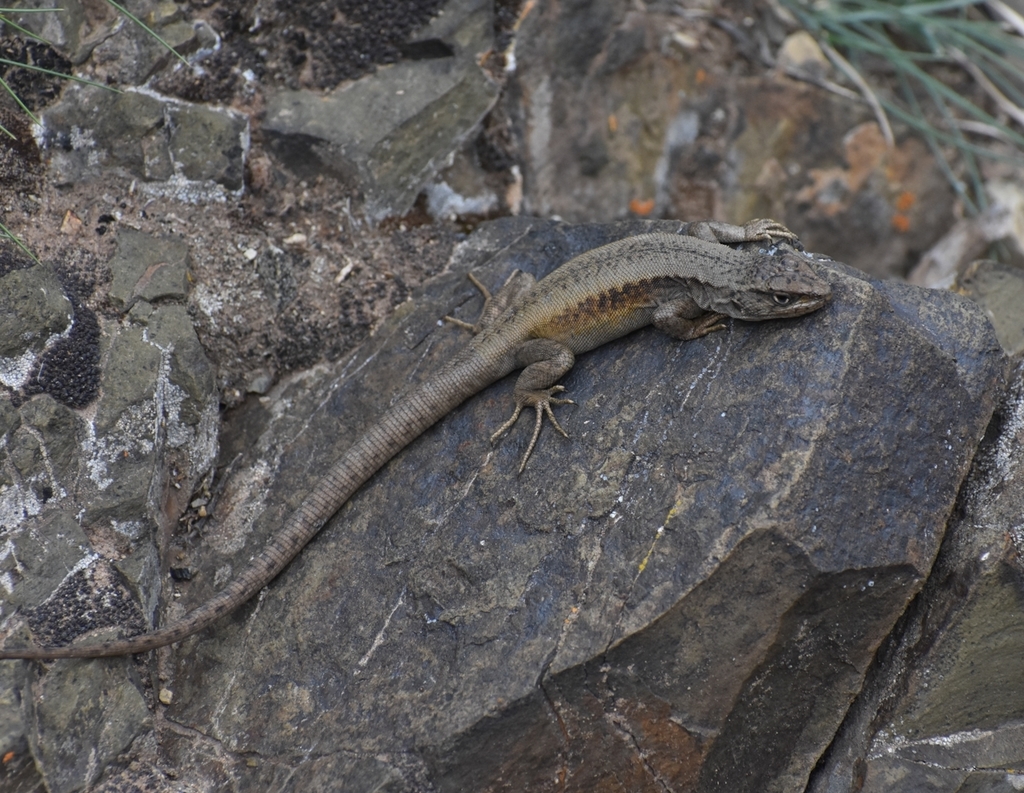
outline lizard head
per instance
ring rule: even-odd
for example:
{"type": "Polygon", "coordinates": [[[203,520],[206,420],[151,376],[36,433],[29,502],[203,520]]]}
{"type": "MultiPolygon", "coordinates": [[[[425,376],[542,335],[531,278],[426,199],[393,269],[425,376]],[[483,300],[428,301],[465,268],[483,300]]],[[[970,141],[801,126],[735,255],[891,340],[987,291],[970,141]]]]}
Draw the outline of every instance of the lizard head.
{"type": "Polygon", "coordinates": [[[741,283],[726,290],[716,289],[712,301],[711,310],[743,320],[763,320],[798,316],[812,312],[824,306],[832,296],[831,286],[813,271],[805,257],[795,253],[786,252],[779,255],[759,255],[746,271],[741,283]]]}

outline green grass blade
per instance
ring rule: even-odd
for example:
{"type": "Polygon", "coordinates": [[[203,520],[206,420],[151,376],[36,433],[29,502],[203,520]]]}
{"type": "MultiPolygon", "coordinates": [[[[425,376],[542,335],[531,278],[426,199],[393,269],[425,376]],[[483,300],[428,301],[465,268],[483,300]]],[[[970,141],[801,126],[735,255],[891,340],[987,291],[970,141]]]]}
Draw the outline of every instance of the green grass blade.
{"type": "Polygon", "coordinates": [[[887,100],[876,84],[871,88],[885,112],[925,139],[940,169],[966,207],[973,212],[986,203],[979,157],[1018,164],[1024,163],[1024,136],[1018,131],[1024,99],[1024,37],[987,17],[982,0],[779,0],[801,25],[822,43],[842,50],[852,65],[862,71],[866,56],[883,62],[886,74],[897,77],[897,94],[887,100]],[[1012,125],[1005,123],[936,76],[931,65],[956,66],[999,108],[998,117],[1012,119],[1012,125]],[[969,122],[1011,144],[1016,150],[1006,153],[968,140],[971,131],[963,126],[969,122]],[[964,179],[959,179],[945,152],[955,148],[964,179]],[[926,116],[922,103],[933,107],[926,116]]]}
{"type": "Polygon", "coordinates": [[[183,63],[187,66],[189,65],[188,60],[180,54],[167,42],[138,18],[121,5],[113,0],[106,0],[106,2],[135,23],[152,36],[174,55],[183,63]]]}
{"type": "Polygon", "coordinates": [[[833,43],[857,51],[861,51],[876,55],[886,60],[893,61],[897,54],[903,59],[924,62],[938,62],[947,60],[933,53],[898,51],[891,42],[872,29],[868,28],[863,32],[849,28],[833,28],[826,26],[833,34],[833,43]]]}
{"type": "Polygon", "coordinates": [[[935,92],[933,88],[926,86],[929,96],[949,127],[957,148],[961,153],[964,159],[964,164],[970,181],[973,194],[977,199],[980,211],[987,208],[986,196],[976,158],[971,150],[966,147],[967,141],[946,104],[935,92]]]}
{"type": "Polygon", "coordinates": [[[1024,136],[1007,127],[982,109],[940,81],[929,75],[914,64],[909,62],[906,65],[906,73],[910,76],[915,77],[933,98],[937,95],[955,105],[976,119],[996,127],[1004,131],[1013,144],[1024,149],[1024,136]]]}
{"type": "Polygon", "coordinates": [[[98,87],[118,93],[122,93],[119,89],[98,82],[68,74],[47,69],[42,67],[2,58],[0,58],[0,64],[4,64],[50,75],[73,81],[98,87]]]}
{"type": "Polygon", "coordinates": [[[943,2],[927,3],[908,5],[900,5],[893,3],[875,3],[862,10],[843,12],[829,12],[830,18],[843,23],[860,22],[858,23],[873,22],[890,24],[900,18],[919,25],[922,19],[945,11],[960,10],[977,4],[976,0],[944,0],[943,2]]]}
{"type": "Polygon", "coordinates": [[[27,255],[39,265],[40,261],[24,243],[15,235],[0,221],[0,235],[9,239],[27,255]]]}
{"type": "Polygon", "coordinates": [[[864,29],[857,25],[855,30],[846,29],[849,36],[846,40],[849,46],[878,55],[889,61],[899,74],[905,74],[913,78],[928,89],[929,93],[936,92],[974,118],[1001,129],[1016,146],[1024,148],[1024,137],[996,119],[973,103],[926,72],[918,64],[920,58],[901,50],[890,43],[886,46],[882,34],[869,28],[864,29]]]}
{"type": "Polygon", "coordinates": [[[921,109],[905,76],[901,74],[899,80],[904,97],[914,113],[900,113],[896,114],[914,117],[914,125],[926,142],[937,164],[947,181],[970,214],[977,214],[977,208],[967,191],[965,185],[955,174],[947,158],[939,145],[936,130],[928,124],[920,121],[923,117],[921,109]]]}
{"type": "Polygon", "coordinates": [[[14,100],[36,125],[41,125],[40,121],[16,94],[6,81],[0,78],[0,84],[10,95],[14,100]]]}

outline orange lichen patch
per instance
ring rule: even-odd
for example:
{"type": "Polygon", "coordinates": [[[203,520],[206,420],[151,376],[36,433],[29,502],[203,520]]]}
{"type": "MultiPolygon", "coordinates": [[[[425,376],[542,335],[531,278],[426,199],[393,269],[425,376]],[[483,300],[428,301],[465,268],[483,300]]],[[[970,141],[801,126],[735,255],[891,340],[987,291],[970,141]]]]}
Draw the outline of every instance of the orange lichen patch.
{"type": "Polygon", "coordinates": [[[887,151],[885,140],[877,122],[867,122],[856,127],[845,136],[844,143],[846,158],[848,164],[847,181],[851,192],[857,192],[871,173],[881,165],[887,151]]]}
{"type": "Polygon", "coordinates": [[[5,765],[11,762],[16,756],[16,751],[9,751],[3,755],[2,762],[5,765]]]}
{"type": "Polygon", "coordinates": [[[906,233],[910,227],[910,220],[906,215],[899,213],[895,213],[891,219],[891,225],[898,233],[906,233]]]}
{"type": "Polygon", "coordinates": [[[850,198],[860,190],[871,175],[883,164],[888,150],[881,132],[876,122],[867,122],[856,127],[844,137],[846,168],[809,169],[809,173],[812,183],[798,192],[797,201],[816,204],[826,216],[833,216],[846,209],[850,198]]]}
{"type": "Polygon", "coordinates": [[[642,216],[646,216],[654,209],[655,203],[654,198],[649,199],[634,199],[629,202],[629,210],[635,214],[642,216]]]}
{"type": "Polygon", "coordinates": [[[617,132],[618,124],[617,118],[615,114],[610,114],[607,121],[609,132],[613,133],[617,132]]]}
{"type": "Polygon", "coordinates": [[[698,68],[695,74],[694,80],[696,85],[700,85],[707,81],[708,77],[707,71],[703,68],[698,68]]]}
{"type": "Polygon", "coordinates": [[[896,199],[895,204],[897,211],[903,213],[908,211],[916,202],[916,195],[909,191],[902,191],[896,199]]]}

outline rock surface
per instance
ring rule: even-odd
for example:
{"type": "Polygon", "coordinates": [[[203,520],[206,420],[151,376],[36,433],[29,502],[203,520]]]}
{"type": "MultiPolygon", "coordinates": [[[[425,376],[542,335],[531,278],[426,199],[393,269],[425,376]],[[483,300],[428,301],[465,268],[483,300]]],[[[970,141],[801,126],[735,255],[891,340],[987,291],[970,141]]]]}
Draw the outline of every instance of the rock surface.
{"type": "MultiPolygon", "coordinates": [[[[613,777],[629,790],[797,789],[805,785],[863,683],[875,653],[928,576],[963,478],[1001,390],[1002,356],[981,310],[959,297],[868,279],[840,264],[819,263],[836,290],[833,304],[808,318],[757,325],[733,322],[726,332],[682,345],[649,329],[583,357],[564,382],[580,407],[562,410],[571,441],[547,433],[523,476],[514,475],[527,433],[523,427],[492,450],[485,437],[509,409],[508,381],[489,388],[430,430],[372,480],[265,594],[213,630],[182,643],[160,667],[171,700],[164,717],[189,729],[162,733],[166,767],[182,780],[230,779],[243,787],[340,784],[345,790],[394,789],[543,789],[553,778],[582,791],[613,777]],[[326,747],[313,762],[301,757],[313,745],[326,747]]],[[[199,553],[185,557],[194,579],[180,588],[164,618],[201,602],[258,548],[360,427],[381,411],[378,395],[392,392],[397,370],[423,377],[463,341],[455,329],[437,326],[437,317],[453,310],[471,317],[479,304],[461,275],[472,265],[484,283],[499,284],[514,266],[541,275],[579,251],[649,227],[646,223],[576,227],[519,221],[487,225],[458,250],[453,267],[336,371],[302,378],[273,394],[260,438],[231,475],[199,553]]],[[[29,709],[36,762],[47,762],[45,720],[29,709]]],[[[69,605],[58,592],[47,614],[69,605]]],[[[138,731],[149,725],[133,705],[138,731]]]]}
{"type": "Polygon", "coordinates": [[[231,191],[241,190],[249,136],[248,119],[229,110],[199,106],[138,91],[116,93],[91,86],[74,86],[66,90],[63,99],[44,114],[43,143],[54,151],[53,176],[59,184],[71,184],[96,178],[110,168],[123,168],[131,175],[155,184],[168,183],[165,189],[187,197],[210,184],[211,196],[219,195],[215,186],[231,191]]]}
{"type": "Polygon", "coordinates": [[[1024,472],[1019,459],[1024,443],[1024,363],[1018,358],[1009,387],[992,422],[995,429],[982,445],[928,583],[884,645],[860,695],[816,773],[809,791],[860,790],[871,793],[895,790],[978,791],[1020,790],[1024,785],[1024,691],[1020,660],[1024,651],[1024,577],[1020,562],[1024,539],[1019,517],[1024,513],[1024,472]]]}
{"type": "MultiPolygon", "coordinates": [[[[330,776],[351,790],[370,789],[381,779],[403,779],[397,789],[540,789],[553,778],[582,791],[613,777],[625,788],[796,790],[806,782],[860,686],[876,650],[928,576],[959,488],[1000,391],[1003,357],[980,310],[955,296],[871,281],[839,265],[823,265],[836,289],[832,306],[803,320],[754,326],[736,322],[727,333],[681,345],[650,331],[610,344],[581,360],[564,382],[580,406],[564,418],[573,437],[568,443],[548,432],[524,475],[514,476],[525,429],[491,450],[485,438],[509,408],[507,383],[495,385],[442,421],[375,478],[271,589],[212,635],[189,641],[178,651],[169,716],[219,740],[234,752],[268,758],[251,771],[227,767],[198,743],[180,737],[171,753],[180,764],[208,764],[258,787],[295,772],[309,786],[330,776]],[[338,747],[313,765],[278,761],[312,744],[338,747]]],[[[473,294],[454,271],[348,362],[359,379],[305,381],[279,395],[289,409],[272,421],[258,458],[228,489],[224,504],[264,511],[249,534],[232,514],[209,539],[231,553],[207,559],[180,605],[201,601],[231,558],[247,558],[378,406],[398,370],[424,376],[461,341],[434,319],[473,294]],[[239,534],[247,540],[241,554],[228,540],[239,534]]],[[[497,251],[477,275],[495,285],[515,266],[541,275],[560,260],[641,227],[563,227],[523,222],[485,228],[463,248],[458,271],[497,251]]]]}
{"type": "MultiPolygon", "coordinates": [[[[160,593],[159,539],[173,528],[199,478],[205,475],[217,455],[218,401],[213,370],[200,345],[184,304],[188,250],[180,240],[126,233],[110,265],[117,303],[130,313],[97,318],[67,271],[62,279],[44,264],[0,275],[0,316],[19,318],[26,351],[2,364],[8,373],[20,366],[18,379],[6,379],[0,406],[0,525],[5,545],[0,557],[0,623],[9,631],[19,608],[33,634],[46,642],[63,643],[84,632],[118,626],[138,631],[149,625],[160,593]],[[33,351],[31,344],[65,323],[63,332],[49,336],[45,349],[33,351]],[[28,283],[35,302],[24,299],[28,283]]],[[[18,687],[23,705],[24,733],[49,791],[73,791],[92,781],[152,722],[146,684],[131,672],[131,660],[117,659],[103,664],[69,665],[44,675],[42,668],[2,666],[0,687],[18,687]]]]}
{"type": "Polygon", "coordinates": [[[954,290],[969,297],[979,303],[990,317],[999,340],[1007,354],[1017,356],[1024,352],[1024,285],[1024,268],[989,260],[978,260],[971,263],[957,279],[954,290]]]}
{"type": "Polygon", "coordinates": [[[444,12],[417,34],[424,57],[382,68],[373,78],[342,85],[329,94],[305,90],[278,91],[269,96],[263,126],[277,154],[306,176],[329,173],[345,181],[356,182],[365,195],[367,215],[374,220],[407,213],[426,182],[439,170],[444,161],[477,126],[497,98],[498,86],[477,63],[493,44],[492,4],[479,0],[458,0],[446,4],[444,12]]]}
{"type": "MultiPolygon", "coordinates": [[[[580,405],[559,410],[569,442],[546,429],[527,473],[513,477],[529,429],[521,427],[493,448],[484,440],[508,414],[511,383],[500,383],[456,412],[390,465],[263,596],[209,634],[141,659],[39,665],[0,663],[0,790],[436,789],[879,790],[1008,791],[1020,788],[1021,674],[1020,365],[1001,397],[992,335],[968,304],[825,264],[841,298],[813,318],[748,327],[682,346],[651,331],[583,358],[567,381],[580,405]],[[1000,405],[975,452],[985,414],[1000,405]]],[[[959,209],[923,143],[899,129],[889,150],[867,109],[781,75],[785,64],[811,65],[820,79],[844,80],[821,55],[800,50],[768,4],[684,9],[673,3],[434,0],[237,4],[139,1],[131,8],[191,59],[187,68],[107,5],[67,0],[59,12],[16,15],[64,51],[5,35],[0,47],[8,55],[121,88],[119,95],[4,66],[3,76],[45,123],[37,130],[0,95],[0,165],[0,216],[45,263],[37,265],[0,243],[0,634],[10,642],[139,629],[203,600],[261,545],[335,452],[400,388],[465,339],[435,321],[447,311],[471,320],[480,302],[460,273],[477,264],[491,286],[512,266],[547,268],[581,248],[645,226],[549,227],[509,220],[465,236],[484,217],[529,211],[589,222],[629,217],[779,217],[815,248],[876,274],[903,274],[949,228],[959,209]],[[281,97],[331,108],[316,127],[289,129],[274,108],[281,97]],[[221,457],[211,478],[219,400],[221,457]]],[[[986,263],[962,273],[955,288],[984,306],[1008,355],[1021,353],[1020,268],[986,263]]],[[[986,165],[987,186],[1020,184],[1020,168],[986,165]]]]}
{"type": "MultiPolygon", "coordinates": [[[[877,276],[906,273],[921,251],[952,222],[952,193],[921,141],[902,135],[890,149],[867,108],[782,75],[745,72],[742,65],[760,61],[765,41],[777,33],[770,18],[745,18],[745,32],[714,21],[714,15],[693,14],[694,23],[680,7],[654,3],[645,13],[621,0],[596,0],[586,3],[524,3],[514,50],[516,68],[498,106],[507,116],[524,183],[523,211],[578,222],[622,217],[628,213],[646,217],[729,218],[773,217],[800,228],[804,243],[877,276]]],[[[828,79],[840,79],[826,61],[828,79]]]]}

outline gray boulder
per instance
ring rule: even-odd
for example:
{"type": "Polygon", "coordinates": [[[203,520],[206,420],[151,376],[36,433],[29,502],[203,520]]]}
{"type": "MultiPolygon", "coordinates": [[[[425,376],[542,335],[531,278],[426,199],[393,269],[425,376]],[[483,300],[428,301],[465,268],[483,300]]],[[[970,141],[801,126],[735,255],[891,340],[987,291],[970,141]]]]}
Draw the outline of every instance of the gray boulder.
{"type": "MultiPolygon", "coordinates": [[[[1003,359],[985,318],[970,302],[954,296],[871,281],[841,265],[822,263],[836,290],[832,306],[808,318],[760,325],[733,323],[727,332],[682,345],[651,329],[583,357],[564,382],[580,406],[562,410],[571,441],[548,434],[522,477],[514,473],[529,432],[524,428],[492,449],[486,438],[511,407],[507,382],[493,386],[430,430],[364,488],[266,594],[209,634],[186,641],[174,656],[170,717],[218,740],[234,754],[267,759],[244,766],[212,756],[207,745],[178,735],[169,751],[181,767],[216,767],[247,785],[262,786],[286,774],[315,787],[328,776],[357,791],[391,780],[397,789],[540,788],[559,776],[580,790],[612,777],[628,780],[628,788],[787,790],[804,786],[861,685],[875,652],[927,578],[963,478],[999,395],[1003,359]],[[316,763],[286,760],[311,745],[330,747],[316,763]]],[[[394,388],[396,371],[424,377],[465,340],[435,319],[464,303],[467,318],[479,307],[461,272],[484,261],[479,278],[497,285],[514,266],[542,275],[573,254],[652,225],[577,227],[513,221],[491,225],[463,247],[453,270],[345,364],[360,376],[286,386],[260,443],[224,493],[222,519],[207,535],[209,553],[194,559],[196,576],[173,611],[199,603],[262,543],[394,388]]]]}
{"type": "MultiPolygon", "coordinates": [[[[10,374],[12,360],[21,363],[17,378],[0,380],[0,479],[0,626],[17,641],[67,642],[86,631],[145,630],[158,603],[162,576],[158,546],[176,524],[198,479],[210,469],[217,450],[218,398],[212,367],[201,348],[184,304],[188,251],[180,240],[125,231],[111,263],[114,302],[131,312],[124,317],[99,317],[45,264],[0,275],[0,322],[18,322],[23,352],[0,363],[10,374]]],[[[48,791],[74,791],[92,782],[152,724],[153,693],[128,658],[45,669],[44,665],[0,665],[0,690],[20,693],[0,698],[0,734],[10,742],[23,733],[48,791]]]]}
{"type": "MultiPolygon", "coordinates": [[[[583,356],[563,382],[579,404],[559,410],[569,441],[547,430],[523,475],[515,474],[530,431],[522,425],[493,448],[486,438],[511,411],[510,381],[489,387],[430,429],[373,478],[268,589],[218,626],[157,655],[161,690],[138,689],[174,728],[155,727],[134,707],[136,747],[145,747],[152,728],[159,734],[159,764],[181,784],[359,790],[591,789],[615,779],[623,790],[797,790],[807,786],[871,673],[873,658],[928,579],[964,478],[1000,395],[1005,361],[983,312],[962,297],[873,280],[839,263],[818,260],[835,293],[828,308],[803,318],[759,324],[732,322],[724,332],[682,344],[650,328],[583,356]]],[[[294,377],[271,391],[243,431],[259,439],[234,464],[201,541],[173,555],[193,579],[167,589],[163,622],[202,602],[248,560],[315,484],[321,472],[407,381],[424,379],[466,340],[463,331],[437,323],[446,312],[471,320],[481,305],[464,272],[496,286],[516,267],[540,276],[581,251],[645,229],[677,231],[682,224],[639,222],[590,227],[510,219],[485,225],[458,248],[449,268],[337,368],[294,377]]],[[[55,740],[22,678],[36,763],[57,762],[43,740],[55,740]]],[[[60,662],[32,684],[37,692],[56,672],[85,662],[60,662]]],[[[68,726],[64,743],[99,737],[68,726]]],[[[124,713],[121,701],[80,711],[124,713]]],[[[62,596],[54,595],[44,613],[61,614],[62,596]]],[[[136,570],[152,586],[152,569],[136,570]]]]}

